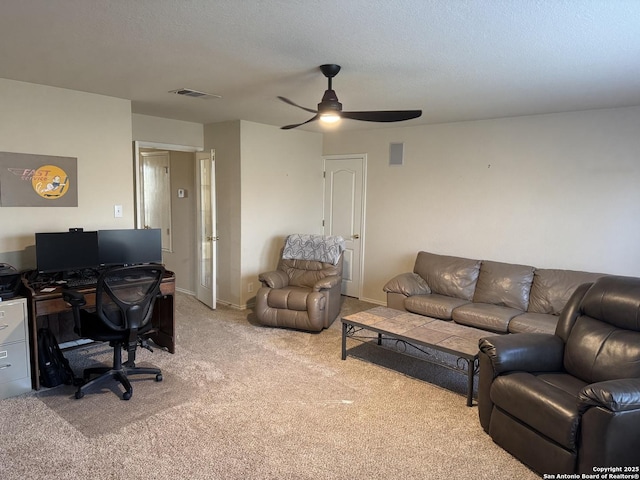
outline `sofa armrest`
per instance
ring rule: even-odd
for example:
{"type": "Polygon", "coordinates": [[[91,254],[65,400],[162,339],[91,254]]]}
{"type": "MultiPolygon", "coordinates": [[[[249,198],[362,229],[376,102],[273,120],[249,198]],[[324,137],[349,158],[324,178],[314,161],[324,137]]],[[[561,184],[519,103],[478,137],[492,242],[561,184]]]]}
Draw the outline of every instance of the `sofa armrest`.
{"type": "Polygon", "coordinates": [[[626,379],[620,379],[598,382],[584,387],[579,394],[579,408],[582,413],[589,408],[595,406],[599,406],[613,412],[621,412],[631,410],[640,410],[640,378],[630,378],[626,379]]]}
{"type": "Polygon", "coordinates": [[[537,372],[550,371],[561,371],[563,367],[563,360],[564,344],[560,338],[553,334],[533,333],[519,333],[515,334],[493,336],[482,338],[479,342],[479,349],[490,359],[495,375],[509,371],[533,371],[537,372]]]}
{"type": "Polygon", "coordinates": [[[431,293],[431,290],[425,280],[418,274],[412,272],[408,272],[396,276],[387,282],[383,288],[384,291],[388,293],[399,293],[407,296],[418,295],[422,295],[431,293]]]}
{"type": "Polygon", "coordinates": [[[337,275],[332,275],[323,278],[319,280],[314,284],[313,291],[320,291],[324,289],[330,289],[336,286],[341,284],[342,280],[342,277],[337,275]]]}
{"type": "Polygon", "coordinates": [[[289,278],[284,271],[277,270],[273,271],[262,273],[258,276],[260,282],[266,287],[275,288],[282,288],[288,286],[289,282],[289,278]]]}

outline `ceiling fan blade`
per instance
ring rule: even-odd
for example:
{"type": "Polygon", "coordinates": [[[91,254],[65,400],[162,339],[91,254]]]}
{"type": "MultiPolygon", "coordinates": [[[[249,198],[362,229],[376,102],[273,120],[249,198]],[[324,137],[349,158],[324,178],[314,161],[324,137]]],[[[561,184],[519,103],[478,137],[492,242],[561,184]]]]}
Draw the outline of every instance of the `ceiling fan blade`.
{"type": "Polygon", "coordinates": [[[313,121],[317,120],[319,117],[319,115],[315,115],[315,116],[304,122],[297,124],[287,125],[280,128],[282,129],[292,129],[313,121]]]}
{"type": "Polygon", "coordinates": [[[397,111],[354,111],[348,112],[342,111],[340,114],[342,118],[345,118],[363,121],[378,122],[397,122],[417,118],[421,116],[423,110],[399,110],[397,111]]]}
{"type": "Polygon", "coordinates": [[[278,98],[282,101],[290,105],[294,106],[311,113],[317,113],[317,110],[315,110],[301,106],[290,100],[284,97],[280,96],[276,97],[278,98]]]}

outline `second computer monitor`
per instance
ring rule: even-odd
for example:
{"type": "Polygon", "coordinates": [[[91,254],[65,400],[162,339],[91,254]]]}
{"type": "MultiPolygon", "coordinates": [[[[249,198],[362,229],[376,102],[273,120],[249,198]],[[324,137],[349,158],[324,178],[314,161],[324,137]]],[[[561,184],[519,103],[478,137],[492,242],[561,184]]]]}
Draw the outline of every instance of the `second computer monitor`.
{"type": "Polygon", "coordinates": [[[116,230],[99,230],[98,235],[99,259],[101,265],[109,266],[112,265],[131,265],[147,263],[162,263],[161,229],[118,229],[116,230]]]}

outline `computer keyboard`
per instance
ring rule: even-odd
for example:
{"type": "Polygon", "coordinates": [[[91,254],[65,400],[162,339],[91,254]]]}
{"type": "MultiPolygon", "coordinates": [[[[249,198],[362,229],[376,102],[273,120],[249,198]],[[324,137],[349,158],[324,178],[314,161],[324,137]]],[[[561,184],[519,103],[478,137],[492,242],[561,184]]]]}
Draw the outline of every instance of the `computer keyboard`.
{"type": "Polygon", "coordinates": [[[84,277],[80,278],[76,278],[68,279],[66,282],[67,287],[74,288],[85,286],[92,286],[97,284],[98,277],[84,277]]]}
{"type": "MultiPolygon", "coordinates": [[[[99,276],[85,276],[78,278],[71,278],[66,280],[66,285],[68,288],[89,287],[96,286],[98,282],[99,276]]],[[[141,278],[137,276],[130,277],[132,276],[124,277],[112,275],[108,277],[111,285],[118,283],[135,281],[141,278]]]]}

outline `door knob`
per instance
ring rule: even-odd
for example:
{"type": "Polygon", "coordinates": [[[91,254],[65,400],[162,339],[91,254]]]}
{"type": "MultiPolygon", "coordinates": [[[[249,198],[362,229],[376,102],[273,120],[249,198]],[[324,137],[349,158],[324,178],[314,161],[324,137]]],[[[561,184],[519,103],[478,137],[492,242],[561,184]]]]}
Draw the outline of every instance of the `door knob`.
{"type": "Polygon", "coordinates": [[[351,237],[354,239],[358,239],[360,238],[359,234],[355,234],[351,237]]]}

